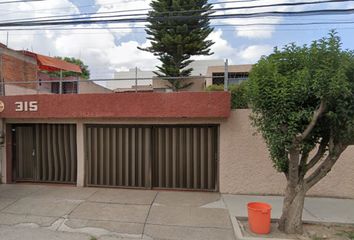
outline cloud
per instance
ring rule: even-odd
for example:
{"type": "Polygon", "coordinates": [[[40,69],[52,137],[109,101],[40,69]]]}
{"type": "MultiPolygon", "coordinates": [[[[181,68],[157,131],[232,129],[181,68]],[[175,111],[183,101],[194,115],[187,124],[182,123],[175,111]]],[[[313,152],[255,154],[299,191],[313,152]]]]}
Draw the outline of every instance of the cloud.
{"type": "Polygon", "coordinates": [[[138,67],[141,69],[146,70],[153,69],[158,63],[156,57],[152,54],[148,52],[144,51],[138,49],[139,46],[143,48],[151,44],[147,41],[141,45],[135,41],[130,41],[128,42],[124,42],[117,46],[111,49],[108,49],[107,54],[107,58],[111,59],[111,63],[116,66],[123,66],[129,68],[138,67]]]}
{"type": "Polygon", "coordinates": [[[213,41],[216,43],[210,48],[214,54],[210,56],[200,56],[192,58],[196,60],[225,59],[225,58],[229,59],[231,64],[255,63],[259,60],[262,55],[266,55],[272,52],[273,47],[269,45],[265,44],[251,45],[247,45],[236,47],[232,47],[228,41],[223,38],[223,32],[221,29],[217,29],[209,35],[208,39],[213,41]]]}
{"type": "Polygon", "coordinates": [[[252,45],[245,48],[244,48],[238,53],[239,57],[245,61],[250,63],[254,63],[259,60],[261,56],[270,54],[272,52],[273,48],[272,46],[268,45],[252,45]]]}
{"type": "MultiPolygon", "coordinates": [[[[283,17],[258,17],[254,18],[244,18],[222,19],[213,22],[219,24],[227,24],[233,26],[235,31],[236,36],[241,37],[253,39],[264,39],[272,37],[273,33],[275,32],[276,28],[275,26],[238,26],[235,25],[243,25],[261,23],[277,24],[283,21],[283,17]]],[[[251,9],[239,9],[223,11],[219,11],[215,14],[236,14],[257,13],[267,11],[286,11],[290,9],[290,7],[285,7],[282,6],[278,7],[255,8],[251,9]]],[[[251,2],[247,1],[243,2],[236,2],[226,3],[219,5],[214,8],[225,8],[240,7],[249,6],[268,5],[276,3],[271,0],[263,0],[261,4],[259,1],[251,2]]],[[[292,0],[282,1],[283,2],[293,2],[292,0]]],[[[223,2],[225,1],[219,0],[223,2]]]]}
{"type": "MultiPolygon", "coordinates": [[[[106,16],[119,15],[140,14],[144,14],[149,11],[143,9],[149,9],[150,0],[118,0],[114,1],[110,0],[95,0],[96,5],[98,8],[97,13],[105,13],[106,16]],[[123,12],[128,10],[130,12],[123,12]]],[[[114,37],[120,38],[128,35],[133,32],[133,27],[138,26],[144,26],[144,24],[138,23],[109,23],[104,26],[111,30],[108,30],[116,36],[114,37]]],[[[120,18],[129,18],[129,16],[125,17],[120,18]]],[[[141,15],[136,17],[142,17],[141,15]]]]}

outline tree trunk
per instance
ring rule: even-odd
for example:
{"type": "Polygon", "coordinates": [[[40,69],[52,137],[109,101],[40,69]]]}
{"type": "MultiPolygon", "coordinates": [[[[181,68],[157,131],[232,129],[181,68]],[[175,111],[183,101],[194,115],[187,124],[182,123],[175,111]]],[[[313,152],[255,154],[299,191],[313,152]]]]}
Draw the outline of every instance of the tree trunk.
{"type": "Polygon", "coordinates": [[[291,234],[295,234],[299,233],[300,235],[303,231],[302,226],[302,214],[304,206],[304,202],[306,193],[303,183],[299,183],[295,188],[288,185],[286,190],[284,199],[282,215],[279,221],[279,230],[286,233],[291,234]]]}

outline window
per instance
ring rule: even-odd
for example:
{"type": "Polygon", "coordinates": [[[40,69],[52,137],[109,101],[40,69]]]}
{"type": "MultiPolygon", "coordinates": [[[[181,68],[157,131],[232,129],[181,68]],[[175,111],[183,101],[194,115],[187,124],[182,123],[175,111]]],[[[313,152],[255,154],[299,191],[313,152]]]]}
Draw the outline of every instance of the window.
{"type": "Polygon", "coordinates": [[[212,73],[212,84],[217,85],[223,85],[224,83],[224,73],[216,72],[218,73],[212,73]]]}
{"type": "MultiPolygon", "coordinates": [[[[229,85],[234,84],[238,84],[248,79],[249,73],[247,72],[230,72],[229,71],[228,76],[229,85]]],[[[212,74],[212,84],[221,85],[225,84],[224,83],[224,73],[222,72],[217,72],[212,74]]]]}
{"type": "MultiPolygon", "coordinates": [[[[78,83],[75,81],[71,82],[63,82],[62,85],[62,94],[78,93],[78,86],[77,88],[78,83]]],[[[54,93],[58,94],[60,93],[59,88],[60,85],[59,82],[53,82],[51,85],[51,92],[54,93]]]]}

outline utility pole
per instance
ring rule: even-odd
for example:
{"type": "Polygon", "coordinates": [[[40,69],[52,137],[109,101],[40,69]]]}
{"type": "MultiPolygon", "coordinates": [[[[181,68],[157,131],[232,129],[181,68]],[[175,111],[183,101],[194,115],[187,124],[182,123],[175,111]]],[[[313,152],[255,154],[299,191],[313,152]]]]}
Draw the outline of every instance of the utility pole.
{"type": "Polygon", "coordinates": [[[227,58],[225,62],[224,77],[224,91],[228,91],[228,60],[227,58]]]}
{"type": "Polygon", "coordinates": [[[138,69],[139,68],[135,67],[135,91],[137,94],[138,90],[138,69]]]}
{"type": "Polygon", "coordinates": [[[59,89],[59,94],[62,94],[64,92],[62,91],[63,89],[62,90],[63,85],[62,80],[63,76],[63,72],[61,68],[60,72],[60,76],[59,89]]]}
{"type": "Polygon", "coordinates": [[[8,30],[7,32],[6,45],[7,48],[8,46],[9,34],[8,30]]]}

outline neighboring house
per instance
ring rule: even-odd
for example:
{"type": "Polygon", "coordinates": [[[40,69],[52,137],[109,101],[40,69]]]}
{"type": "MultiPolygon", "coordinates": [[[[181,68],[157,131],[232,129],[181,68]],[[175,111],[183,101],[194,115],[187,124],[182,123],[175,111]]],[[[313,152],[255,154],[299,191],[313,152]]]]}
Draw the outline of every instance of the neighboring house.
{"type": "MultiPolygon", "coordinates": [[[[223,68],[224,64],[224,60],[197,60],[193,62],[192,62],[189,67],[193,68],[193,70],[191,74],[191,77],[186,78],[185,83],[194,82],[191,86],[187,88],[182,90],[183,91],[189,91],[193,92],[204,91],[206,86],[206,83],[209,77],[208,70],[211,66],[216,66],[222,68],[223,68]]],[[[154,92],[166,92],[171,91],[169,87],[167,86],[169,85],[167,81],[156,77],[154,78],[153,79],[153,86],[154,92]]]]}
{"type": "MultiPolygon", "coordinates": [[[[242,65],[229,65],[228,68],[228,83],[229,85],[234,84],[238,84],[245,80],[247,80],[253,65],[251,64],[244,64],[242,65]]],[[[206,79],[206,86],[208,86],[214,84],[224,84],[225,68],[225,66],[209,66],[207,72],[207,76],[211,76],[210,77],[206,79]]]]}
{"type": "Polygon", "coordinates": [[[78,82],[80,76],[77,76],[62,78],[63,82],[61,82],[59,77],[52,77],[48,75],[48,72],[70,71],[75,72],[79,75],[81,71],[80,67],[74,64],[69,63],[59,59],[42,55],[27,51],[18,51],[11,49],[0,43],[0,95],[18,95],[64,93],[96,93],[113,92],[91,81],[78,82]]]}
{"type": "Polygon", "coordinates": [[[149,85],[152,83],[152,79],[155,75],[156,76],[153,72],[154,71],[148,71],[142,70],[138,68],[133,68],[126,71],[120,71],[115,73],[114,76],[114,80],[112,81],[107,81],[107,88],[114,90],[115,89],[126,89],[133,88],[135,85],[135,80],[137,77],[138,81],[138,85],[149,85]]]}
{"type": "MultiPolygon", "coordinates": [[[[117,81],[107,81],[107,88],[117,90],[120,92],[122,88],[126,90],[131,88],[135,89],[136,79],[139,86],[153,85],[154,91],[163,92],[167,89],[166,85],[166,81],[161,80],[157,79],[157,75],[151,70],[142,70],[138,68],[133,68],[126,71],[120,71],[115,73],[114,78],[117,81]]],[[[191,76],[207,76],[207,71],[210,66],[224,66],[224,61],[216,59],[217,60],[196,60],[191,63],[189,67],[193,69],[191,76]]],[[[198,87],[193,87],[194,90],[198,89],[204,89],[205,84],[199,82],[200,78],[198,78],[197,82],[198,87]]]]}
{"type": "MultiPolygon", "coordinates": [[[[78,77],[71,76],[62,78],[63,79],[62,88],[62,94],[77,93],[111,93],[112,91],[92,81],[83,79],[78,77]]],[[[47,73],[38,72],[39,87],[40,91],[38,92],[42,92],[53,93],[58,94],[60,85],[58,81],[58,78],[54,77],[50,77],[47,73]],[[53,81],[55,82],[48,82],[53,81]]]]}
{"type": "MultiPolygon", "coordinates": [[[[187,88],[180,91],[204,91],[206,87],[207,87],[213,84],[220,85],[224,85],[225,66],[218,65],[220,66],[206,66],[206,73],[202,75],[198,76],[199,75],[193,75],[185,80],[187,82],[193,82],[193,85],[187,88]]],[[[247,64],[243,65],[228,65],[228,85],[237,84],[241,83],[243,81],[247,80],[250,72],[252,68],[252,64],[247,64]]],[[[153,80],[153,87],[155,92],[164,92],[169,91],[168,84],[165,80],[162,80],[156,77],[153,80]]]]}
{"type": "Polygon", "coordinates": [[[1,89],[0,93],[5,96],[6,88],[11,85],[5,85],[4,82],[9,83],[14,83],[17,89],[26,88],[34,90],[38,86],[34,83],[22,83],[25,82],[37,81],[37,61],[35,57],[25,55],[22,53],[8,48],[4,45],[0,43],[0,77],[1,89]]]}

